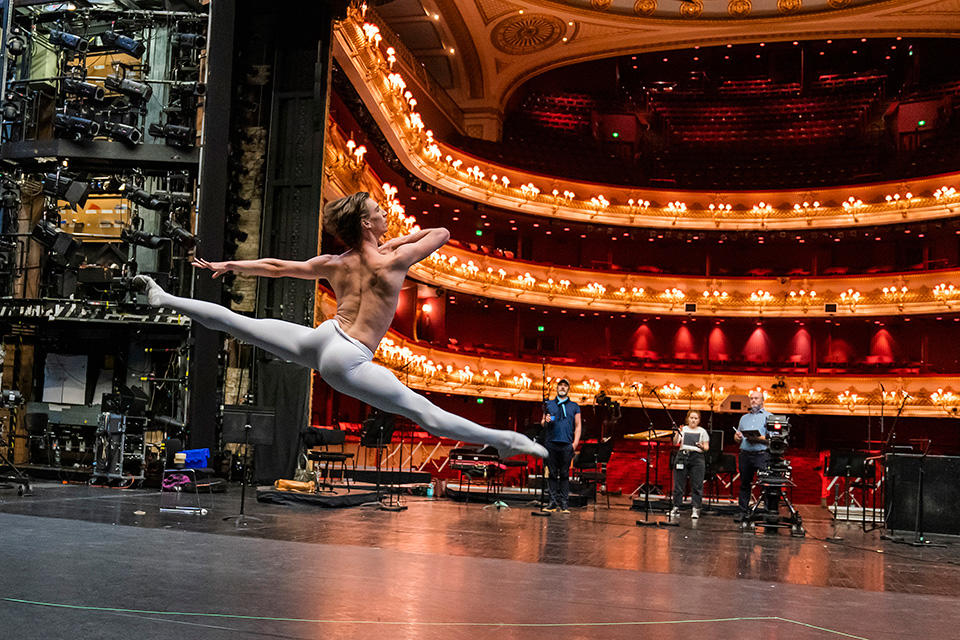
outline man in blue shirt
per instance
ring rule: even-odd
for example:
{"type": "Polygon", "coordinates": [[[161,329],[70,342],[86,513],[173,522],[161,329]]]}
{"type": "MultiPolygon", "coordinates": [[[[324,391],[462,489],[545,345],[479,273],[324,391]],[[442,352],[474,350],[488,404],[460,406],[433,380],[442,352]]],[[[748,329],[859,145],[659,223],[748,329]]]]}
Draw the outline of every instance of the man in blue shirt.
{"type": "Polygon", "coordinates": [[[766,418],[772,414],[763,408],[764,395],[760,390],[754,390],[749,393],[750,411],[742,416],[733,437],[740,445],[739,469],[740,473],[739,512],[738,521],[748,513],[753,481],[757,471],[768,468],[769,462],[769,455],[766,424],[766,418]],[[744,431],[751,432],[758,432],[759,435],[744,436],[744,431]]]}
{"type": "Polygon", "coordinates": [[[568,397],[570,385],[568,379],[563,378],[558,381],[556,398],[545,402],[542,424],[546,426],[546,439],[545,446],[548,452],[547,462],[549,474],[548,481],[549,504],[542,509],[550,513],[559,510],[564,513],[569,513],[569,474],[571,463],[581,435],[581,416],[580,407],[568,397]]]}

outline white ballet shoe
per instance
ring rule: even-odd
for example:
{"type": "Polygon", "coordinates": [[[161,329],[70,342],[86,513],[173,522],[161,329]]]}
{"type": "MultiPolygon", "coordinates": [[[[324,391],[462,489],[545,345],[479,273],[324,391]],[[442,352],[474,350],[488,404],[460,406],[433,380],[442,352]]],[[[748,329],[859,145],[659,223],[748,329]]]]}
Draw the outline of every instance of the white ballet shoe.
{"type": "Polygon", "coordinates": [[[546,449],[521,433],[513,432],[506,432],[508,442],[504,445],[500,445],[496,446],[500,458],[504,459],[520,455],[531,455],[545,458],[549,455],[546,449]]]}
{"type": "Polygon", "coordinates": [[[161,296],[164,292],[162,288],[150,277],[145,275],[136,275],[132,281],[135,287],[142,292],[146,293],[148,304],[156,307],[161,305],[161,296]]]}

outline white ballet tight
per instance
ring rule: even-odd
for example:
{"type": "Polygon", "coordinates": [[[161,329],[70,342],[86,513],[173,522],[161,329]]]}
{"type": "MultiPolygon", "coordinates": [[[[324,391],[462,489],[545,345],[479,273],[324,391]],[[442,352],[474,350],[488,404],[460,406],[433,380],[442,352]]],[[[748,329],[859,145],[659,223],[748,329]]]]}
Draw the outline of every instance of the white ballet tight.
{"type": "Polygon", "coordinates": [[[405,386],[387,369],[372,362],[373,354],[370,349],[344,332],[335,319],[327,320],[315,329],[275,319],[257,319],[238,314],[218,304],[173,296],[165,292],[150,279],[147,290],[150,304],[175,310],[211,329],[222,331],[289,361],[315,369],[331,387],[383,411],[404,416],[434,435],[464,442],[488,444],[497,448],[502,458],[522,454],[547,456],[546,450],[523,435],[512,431],[486,428],[437,407],[424,397],[405,386]]]}

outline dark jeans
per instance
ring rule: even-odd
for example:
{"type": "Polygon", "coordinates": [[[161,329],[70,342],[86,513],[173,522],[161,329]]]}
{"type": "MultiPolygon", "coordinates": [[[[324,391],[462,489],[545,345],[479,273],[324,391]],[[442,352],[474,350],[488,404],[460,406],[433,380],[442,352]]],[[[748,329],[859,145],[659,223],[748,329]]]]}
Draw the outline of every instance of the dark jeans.
{"type": "Polygon", "coordinates": [[[739,461],[740,482],[739,503],[739,507],[742,513],[748,513],[752,486],[757,471],[768,468],[769,463],[769,451],[741,451],[739,461]]]}
{"type": "Polygon", "coordinates": [[[548,483],[548,492],[551,504],[564,508],[568,508],[569,488],[569,472],[574,453],[572,443],[556,442],[547,442],[545,446],[548,452],[547,463],[549,472],[548,483]]]}
{"type": "Polygon", "coordinates": [[[682,451],[677,454],[676,460],[683,463],[684,469],[677,469],[675,462],[673,472],[674,483],[673,496],[673,503],[678,509],[682,504],[686,482],[689,475],[690,481],[690,488],[693,507],[699,510],[702,505],[702,493],[705,471],[705,457],[702,453],[690,451],[682,451]]]}

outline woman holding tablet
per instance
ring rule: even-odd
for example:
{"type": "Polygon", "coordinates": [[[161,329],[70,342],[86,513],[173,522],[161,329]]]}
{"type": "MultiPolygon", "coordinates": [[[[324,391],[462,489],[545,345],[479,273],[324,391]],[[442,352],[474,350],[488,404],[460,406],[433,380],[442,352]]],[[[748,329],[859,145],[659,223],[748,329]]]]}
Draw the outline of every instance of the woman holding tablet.
{"type": "Polygon", "coordinates": [[[691,518],[698,520],[702,503],[702,490],[705,472],[705,453],[709,448],[709,433],[700,426],[701,417],[699,411],[693,410],[687,412],[684,426],[674,436],[674,444],[679,446],[673,472],[674,481],[673,502],[674,506],[669,515],[671,519],[679,516],[679,509],[682,504],[685,486],[689,476],[693,506],[691,518]]]}

